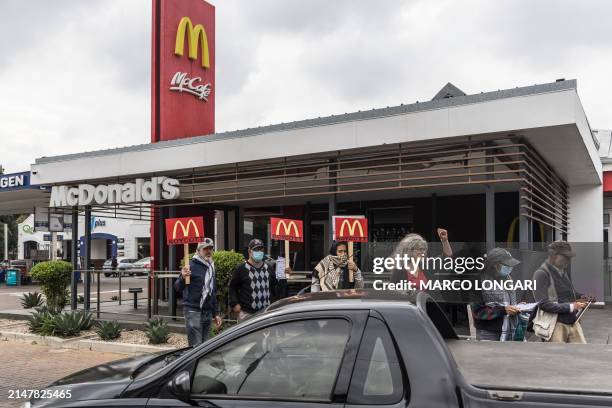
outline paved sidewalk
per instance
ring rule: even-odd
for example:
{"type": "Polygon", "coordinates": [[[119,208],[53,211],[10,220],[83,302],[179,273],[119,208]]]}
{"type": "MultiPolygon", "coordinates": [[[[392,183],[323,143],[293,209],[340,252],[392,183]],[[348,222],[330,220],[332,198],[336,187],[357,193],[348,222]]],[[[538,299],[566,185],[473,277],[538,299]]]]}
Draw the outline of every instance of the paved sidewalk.
{"type": "Polygon", "coordinates": [[[67,375],[83,369],[114,360],[125,358],[127,355],[108,353],[104,353],[81,350],[55,349],[40,345],[32,345],[26,342],[16,341],[0,341],[0,386],[0,407],[19,407],[23,405],[24,400],[8,400],[9,390],[42,389],[52,382],[67,375]]]}

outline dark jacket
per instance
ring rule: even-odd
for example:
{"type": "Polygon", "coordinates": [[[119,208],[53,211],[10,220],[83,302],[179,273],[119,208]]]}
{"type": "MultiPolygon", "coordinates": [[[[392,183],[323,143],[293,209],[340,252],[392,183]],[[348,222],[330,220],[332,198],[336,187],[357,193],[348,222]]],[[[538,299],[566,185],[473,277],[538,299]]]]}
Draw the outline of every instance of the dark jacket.
{"type": "Polygon", "coordinates": [[[535,300],[544,311],[558,314],[558,321],[567,324],[574,324],[577,318],[577,311],[570,312],[570,305],[583,295],[580,293],[576,292],[570,279],[566,272],[562,274],[558,270],[546,260],[535,272],[533,279],[536,281],[535,300]],[[557,294],[557,301],[549,300],[548,289],[551,283],[549,276],[552,276],[553,280],[554,288],[557,294]]]}
{"type": "Polygon", "coordinates": [[[501,336],[504,317],[506,313],[505,307],[500,305],[490,306],[484,303],[480,303],[472,305],[472,312],[474,319],[474,325],[476,329],[485,330],[490,332],[499,333],[501,336]]]}
{"type": "MultiPolygon", "coordinates": [[[[264,308],[253,307],[253,299],[252,295],[253,289],[251,285],[252,282],[249,271],[247,268],[247,261],[239,265],[234,269],[232,277],[229,284],[229,291],[230,307],[234,307],[236,304],[240,304],[242,311],[249,313],[255,313],[264,308]]],[[[269,302],[270,304],[284,296],[283,294],[286,284],[286,280],[276,281],[275,265],[268,265],[268,270],[269,302]]]]}
{"type": "MultiPolygon", "coordinates": [[[[200,309],[200,303],[205,280],[205,275],[211,272],[208,265],[197,259],[192,258],[189,265],[191,273],[190,284],[186,286],[184,279],[181,277],[174,282],[174,287],[177,292],[182,293],[184,307],[191,308],[200,309]]],[[[211,293],[208,295],[203,307],[204,310],[211,310],[218,315],[219,309],[216,294],[216,283],[213,277],[211,293]]]]}

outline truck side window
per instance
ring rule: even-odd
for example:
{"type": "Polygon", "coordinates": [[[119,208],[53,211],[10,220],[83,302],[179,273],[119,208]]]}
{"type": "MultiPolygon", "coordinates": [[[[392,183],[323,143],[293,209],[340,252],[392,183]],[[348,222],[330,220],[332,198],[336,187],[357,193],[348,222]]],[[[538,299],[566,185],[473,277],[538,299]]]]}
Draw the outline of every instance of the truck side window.
{"type": "Polygon", "coordinates": [[[348,404],[369,404],[384,405],[398,403],[404,395],[404,386],[402,378],[402,370],[394,344],[386,326],[383,322],[375,318],[369,317],[354,369],[348,395],[348,404]]]}
{"type": "Polygon", "coordinates": [[[261,329],[234,340],[211,352],[199,360],[193,378],[192,393],[248,397],[330,400],[349,337],[351,326],[349,321],[338,318],[301,320],[283,323],[261,329]]]}

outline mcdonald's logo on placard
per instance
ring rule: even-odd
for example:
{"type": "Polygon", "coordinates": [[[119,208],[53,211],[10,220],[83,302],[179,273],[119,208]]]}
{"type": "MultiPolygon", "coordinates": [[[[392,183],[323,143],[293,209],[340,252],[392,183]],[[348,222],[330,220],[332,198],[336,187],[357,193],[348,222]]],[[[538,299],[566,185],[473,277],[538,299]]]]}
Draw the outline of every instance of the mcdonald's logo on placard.
{"type": "Polygon", "coordinates": [[[277,240],[285,240],[297,242],[303,242],[303,223],[301,220],[297,220],[277,218],[271,218],[271,238],[277,240]]]}
{"type": "Polygon", "coordinates": [[[166,230],[167,244],[170,245],[185,244],[199,242],[203,241],[204,237],[204,226],[203,217],[187,217],[183,218],[170,218],[165,220],[166,230]]]}
{"type": "Polygon", "coordinates": [[[198,45],[202,53],[201,66],[206,69],[210,68],[210,59],[208,39],[205,29],[201,23],[194,26],[189,17],[182,17],[177,28],[175,43],[175,55],[179,56],[183,56],[184,50],[185,34],[187,34],[188,58],[194,60],[198,60],[198,45]]]}
{"type": "Polygon", "coordinates": [[[368,225],[366,217],[334,217],[334,239],[337,241],[367,242],[368,238],[368,225]]]}

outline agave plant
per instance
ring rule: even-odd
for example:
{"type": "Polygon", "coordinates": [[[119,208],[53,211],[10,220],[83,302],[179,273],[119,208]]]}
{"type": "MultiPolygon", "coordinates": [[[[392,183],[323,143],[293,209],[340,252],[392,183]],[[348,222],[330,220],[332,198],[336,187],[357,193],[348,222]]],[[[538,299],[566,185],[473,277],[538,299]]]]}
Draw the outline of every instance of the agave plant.
{"type": "Polygon", "coordinates": [[[116,320],[114,321],[104,321],[99,323],[96,331],[100,338],[107,341],[116,339],[120,337],[121,333],[121,329],[119,324],[116,320]]]}
{"type": "Polygon", "coordinates": [[[76,312],[65,312],[53,317],[54,322],[53,334],[62,337],[69,337],[78,336],[81,330],[82,316],[80,312],[76,312]]]}
{"type": "Polygon", "coordinates": [[[27,309],[34,308],[42,306],[44,304],[44,300],[42,294],[35,292],[24,293],[21,299],[22,308],[27,309]]]}
{"type": "Polygon", "coordinates": [[[30,315],[27,322],[29,331],[36,334],[41,334],[42,328],[46,321],[50,316],[50,315],[46,307],[36,308],[36,311],[30,315]]]}
{"type": "Polygon", "coordinates": [[[79,320],[79,324],[80,330],[87,330],[91,329],[95,322],[92,314],[91,313],[84,310],[79,310],[81,311],[72,312],[74,313],[78,316],[79,320]]]}
{"type": "Polygon", "coordinates": [[[150,319],[146,326],[145,332],[150,344],[158,344],[167,343],[168,339],[169,339],[170,331],[167,323],[160,318],[150,319]]]}
{"type": "Polygon", "coordinates": [[[167,323],[160,317],[156,317],[149,320],[148,321],[146,325],[147,328],[157,326],[161,326],[166,325],[167,327],[167,323]]]}

